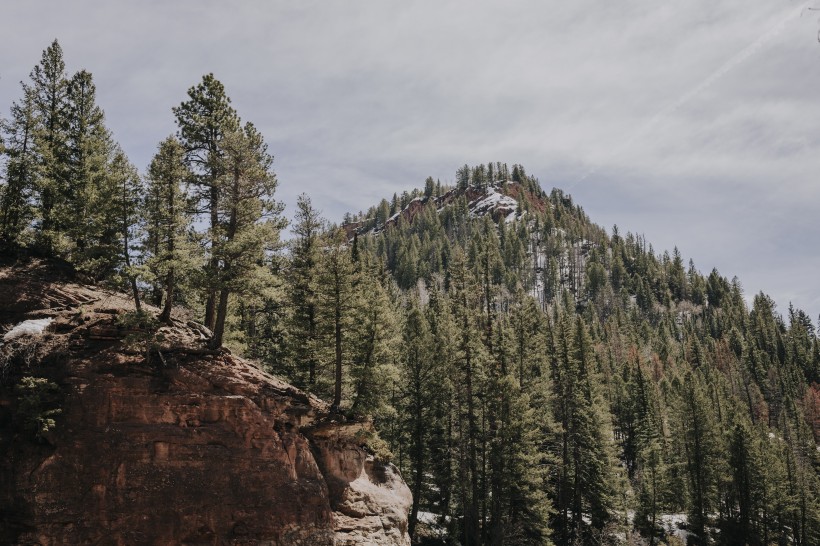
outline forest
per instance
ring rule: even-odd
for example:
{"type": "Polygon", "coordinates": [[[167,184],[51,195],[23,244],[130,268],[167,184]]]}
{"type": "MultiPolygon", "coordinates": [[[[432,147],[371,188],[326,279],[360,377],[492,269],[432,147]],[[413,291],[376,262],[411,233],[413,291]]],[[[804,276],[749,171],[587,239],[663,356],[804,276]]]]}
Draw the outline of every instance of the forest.
{"type": "Polygon", "coordinates": [[[264,136],[235,110],[222,83],[208,73],[168,108],[178,131],[160,140],[153,158],[142,174],[115,141],[96,98],[92,74],[84,70],[68,75],[59,42],[53,41],[31,72],[0,131],[0,252],[8,256],[37,256],[69,263],[80,279],[131,293],[137,310],[165,323],[183,309],[212,331],[211,349],[225,347],[257,362],[271,373],[330,402],[337,412],[351,418],[372,420],[379,434],[368,442],[374,453],[398,466],[414,495],[408,530],[415,543],[465,545],[583,544],[820,545],[820,324],[792,305],[782,313],[764,292],[746,300],[739,278],[728,279],[715,269],[704,275],[676,249],[657,252],[643,236],[599,227],[559,188],[547,193],[523,166],[494,162],[457,168],[452,185],[428,177],[420,188],[398,193],[335,223],[323,218],[306,194],[299,197],[285,241],[285,210],[275,198],[278,183],[264,136]]]}

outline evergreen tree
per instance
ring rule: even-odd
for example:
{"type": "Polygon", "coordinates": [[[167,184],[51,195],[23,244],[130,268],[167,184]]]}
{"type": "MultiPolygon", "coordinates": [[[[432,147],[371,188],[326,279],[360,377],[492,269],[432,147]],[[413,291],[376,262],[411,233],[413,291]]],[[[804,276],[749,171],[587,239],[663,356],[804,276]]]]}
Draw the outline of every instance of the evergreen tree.
{"type": "Polygon", "coordinates": [[[115,212],[109,205],[117,202],[118,214],[127,206],[131,215],[135,215],[137,208],[133,199],[127,204],[122,202],[123,181],[135,179],[124,154],[114,143],[104,123],[104,114],[96,103],[96,91],[91,74],[81,70],[68,81],[65,111],[66,162],[64,169],[66,180],[60,200],[53,209],[65,238],[65,251],[78,270],[95,279],[110,277],[124,260],[120,240],[123,236],[122,230],[113,227],[121,225],[121,213],[115,219],[110,216],[115,212]],[[119,256],[113,260],[107,258],[113,255],[119,256]]]}
{"type": "MultiPolygon", "coordinates": [[[[500,321],[495,328],[494,357],[495,362],[491,369],[487,393],[491,440],[489,449],[491,494],[489,542],[493,544],[548,544],[550,532],[548,526],[549,507],[545,492],[547,473],[546,467],[551,461],[540,452],[546,432],[554,432],[550,416],[543,411],[545,405],[532,406],[529,390],[522,389],[514,372],[514,357],[516,344],[507,321],[500,321]]],[[[532,369],[538,365],[536,355],[525,354],[523,358],[528,361],[523,368],[532,369]]],[[[529,387],[542,388],[538,381],[529,387]]]]}
{"type": "Polygon", "coordinates": [[[460,333],[456,343],[458,365],[457,376],[457,423],[459,440],[458,477],[460,504],[464,518],[462,530],[463,542],[468,545],[480,544],[481,537],[481,522],[479,518],[479,506],[482,496],[479,470],[478,445],[482,441],[479,419],[480,401],[478,397],[481,385],[485,358],[484,345],[480,342],[476,314],[480,312],[478,305],[476,284],[467,267],[466,257],[460,247],[455,247],[450,268],[450,285],[455,321],[460,333]]]}
{"type": "Polygon", "coordinates": [[[555,526],[559,539],[568,543],[578,540],[589,540],[593,531],[600,532],[611,516],[613,500],[613,470],[601,399],[595,391],[592,375],[594,371],[591,342],[586,326],[579,316],[573,326],[570,314],[565,314],[556,324],[554,330],[554,356],[552,365],[555,411],[561,430],[557,451],[560,462],[560,473],[556,487],[557,512],[555,526]],[[589,528],[585,521],[588,516],[589,528]]]}
{"type": "MultiPolygon", "coordinates": [[[[209,220],[209,233],[213,236],[220,232],[222,188],[228,164],[223,156],[227,147],[222,142],[229,135],[236,135],[240,130],[240,121],[222,84],[211,74],[206,74],[200,83],[188,90],[188,100],[173,109],[179,129],[178,136],[187,153],[188,166],[194,174],[192,182],[197,191],[198,213],[205,214],[209,220]]],[[[204,322],[210,328],[215,330],[219,285],[218,278],[220,265],[217,251],[218,241],[210,239],[210,257],[207,268],[207,290],[204,322]]]]}
{"type": "Polygon", "coordinates": [[[451,524],[456,520],[449,516],[455,508],[456,492],[458,488],[456,481],[458,462],[456,455],[459,443],[457,436],[456,424],[459,419],[455,380],[458,378],[457,343],[458,333],[449,301],[439,286],[433,286],[429,295],[429,303],[426,309],[426,317],[430,332],[430,341],[429,356],[435,371],[430,385],[428,421],[426,427],[428,432],[427,445],[429,452],[429,467],[435,486],[426,491],[426,497],[430,502],[434,511],[441,515],[441,521],[445,522],[449,519],[451,524]]]}
{"type": "Polygon", "coordinates": [[[34,200],[37,189],[37,163],[34,140],[37,128],[32,95],[28,89],[24,89],[24,95],[20,102],[14,103],[11,108],[11,118],[2,124],[2,133],[6,136],[2,151],[6,157],[5,168],[5,183],[0,189],[0,243],[9,246],[17,245],[35,216],[34,200]]]}
{"type": "Polygon", "coordinates": [[[359,293],[355,299],[358,305],[354,311],[354,327],[351,338],[351,350],[352,356],[349,376],[352,384],[352,396],[351,413],[372,416],[378,418],[389,412],[388,388],[396,379],[395,357],[398,338],[398,311],[391,300],[389,293],[389,279],[380,273],[378,264],[370,262],[372,258],[369,254],[359,259],[359,282],[355,288],[359,293]]]}
{"type": "Polygon", "coordinates": [[[433,196],[435,189],[435,183],[432,177],[428,177],[425,182],[424,196],[429,198],[433,196]]]}
{"type": "Polygon", "coordinates": [[[375,220],[377,227],[383,227],[385,223],[391,216],[390,210],[390,206],[386,199],[382,199],[377,209],[375,220]]]}
{"type": "Polygon", "coordinates": [[[228,304],[231,294],[240,295],[258,292],[267,284],[271,285],[270,253],[279,247],[279,232],[284,226],[281,217],[282,206],[272,198],[277,182],[271,168],[273,158],[268,153],[262,136],[251,123],[246,123],[242,130],[226,134],[220,143],[221,171],[223,175],[218,183],[220,188],[215,229],[211,230],[212,252],[219,266],[215,273],[215,286],[219,288],[219,297],[213,334],[210,344],[212,348],[219,348],[222,344],[228,310],[228,304]]]}
{"type": "Polygon", "coordinates": [[[65,129],[67,125],[66,116],[66,103],[68,83],[62,49],[55,39],[50,46],[44,51],[40,62],[30,73],[31,82],[30,86],[24,85],[24,94],[30,95],[34,112],[34,116],[37,121],[34,142],[34,150],[37,163],[37,185],[39,196],[40,221],[39,230],[43,245],[50,250],[60,247],[59,236],[63,228],[62,219],[54,209],[62,204],[67,185],[66,174],[67,151],[65,129]]]}
{"type": "Polygon", "coordinates": [[[437,380],[436,362],[430,353],[430,334],[428,324],[416,301],[411,301],[411,305],[404,328],[402,350],[402,398],[405,404],[407,427],[409,434],[409,448],[411,463],[411,483],[413,499],[408,525],[410,536],[414,538],[419,508],[423,495],[423,482],[429,460],[425,430],[429,417],[428,413],[433,403],[431,383],[437,380]]]}
{"type": "Polygon", "coordinates": [[[678,383],[677,388],[679,398],[676,404],[678,435],[682,443],[680,452],[683,457],[682,462],[685,467],[688,481],[688,511],[690,527],[696,544],[709,544],[707,530],[710,525],[710,515],[717,507],[717,494],[720,477],[723,473],[721,466],[721,443],[718,435],[717,420],[706,390],[701,374],[696,371],[686,373],[678,383]]]}
{"type": "Polygon", "coordinates": [[[163,288],[164,298],[160,320],[166,322],[170,321],[172,308],[175,302],[178,287],[192,274],[197,264],[195,247],[190,240],[191,217],[188,212],[188,203],[182,186],[190,175],[185,162],[185,150],[176,138],[171,136],[162,141],[148,169],[148,184],[145,206],[146,227],[145,266],[150,273],[150,278],[163,288]]]}
{"type": "Polygon", "coordinates": [[[519,287],[509,313],[511,325],[513,372],[517,375],[518,385],[522,391],[527,390],[533,382],[538,382],[544,373],[546,364],[545,359],[547,349],[543,334],[544,324],[544,319],[535,300],[531,297],[525,295],[519,287]]]}
{"type": "Polygon", "coordinates": [[[662,419],[657,408],[657,395],[640,362],[636,362],[633,373],[627,385],[628,409],[632,426],[629,430],[631,436],[625,434],[624,451],[628,471],[637,483],[638,504],[635,516],[635,527],[649,537],[650,545],[655,545],[658,534],[658,519],[665,505],[665,501],[669,491],[667,473],[667,464],[665,459],[666,443],[661,426],[662,419]]]}
{"type": "Polygon", "coordinates": [[[731,474],[723,492],[726,508],[723,512],[719,526],[723,543],[739,545],[761,543],[763,539],[761,515],[767,513],[764,501],[768,469],[761,466],[762,460],[761,445],[752,428],[738,415],[728,442],[728,462],[731,469],[731,474]]]}
{"type": "Polygon", "coordinates": [[[304,193],[297,198],[297,207],[292,228],[294,236],[291,242],[291,257],[288,270],[288,291],[291,313],[289,319],[289,335],[290,357],[294,363],[293,374],[300,384],[306,384],[310,389],[316,384],[319,361],[320,345],[318,306],[319,279],[321,258],[321,238],[325,223],[318,211],[313,208],[310,198],[304,193]],[[307,369],[307,378],[303,378],[303,369],[307,369]]]}
{"type": "Polygon", "coordinates": [[[354,314],[359,304],[356,300],[358,295],[356,288],[358,277],[344,230],[336,229],[329,232],[323,244],[326,248],[322,258],[319,298],[320,328],[328,345],[333,348],[331,357],[323,359],[331,364],[333,375],[332,405],[337,411],[341,409],[344,379],[344,368],[349,366],[350,353],[348,343],[353,325],[354,314]]]}
{"type": "Polygon", "coordinates": [[[104,223],[109,227],[103,231],[98,247],[102,262],[107,263],[104,268],[109,276],[118,286],[130,288],[137,312],[141,311],[141,304],[137,281],[137,270],[132,263],[132,251],[137,247],[135,243],[141,220],[141,203],[143,199],[143,185],[136,168],[130,162],[122,150],[116,147],[109,167],[109,171],[102,197],[107,204],[106,213],[103,218],[104,223]]]}

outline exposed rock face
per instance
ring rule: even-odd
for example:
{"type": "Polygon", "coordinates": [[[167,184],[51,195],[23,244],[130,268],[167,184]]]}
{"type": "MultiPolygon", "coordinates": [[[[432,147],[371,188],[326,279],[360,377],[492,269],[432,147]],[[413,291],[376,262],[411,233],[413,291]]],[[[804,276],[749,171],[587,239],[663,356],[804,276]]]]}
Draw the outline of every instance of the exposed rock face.
{"type": "Polygon", "coordinates": [[[328,486],[334,514],[337,546],[399,544],[409,546],[410,542],[407,532],[407,514],[412,502],[411,492],[393,465],[378,464],[372,456],[361,450],[346,449],[340,439],[352,432],[336,426],[332,427],[324,426],[315,431],[312,436],[318,461],[328,486]]]}
{"type": "MultiPolygon", "coordinates": [[[[38,338],[21,338],[0,348],[6,363],[0,382],[0,544],[220,544],[317,545],[348,544],[409,545],[406,516],[411,502],[410,491],[392,465],[377,463],[357,439],[367,423],[332,423],[326,404],[268,375],[249,363],[223,352],[208,355],[200,333],[180,323],[160,329],[146,360],[144,338],[129,344],[123,336],[140,334],[139,328],[118,324],[116,310],[109,309],[119,296],[94,297],[92,290],[73,295],[86,303],[82,313],[69,304],[59,309],[19,309],[14,320],[54,316],[50,331],[38,338]],[[23,375],[43,377],[59,386],[57,425],[37,442],[20,427],[21,396],[10,387],[23,375]]],[[[0,299],[15,280],[7,274],[0,276],[0,299]]],[[[11,325],[5,315],[3,332],[11,325]]],[[[62,293],[72,292],[61,284],[62,293]]]]}

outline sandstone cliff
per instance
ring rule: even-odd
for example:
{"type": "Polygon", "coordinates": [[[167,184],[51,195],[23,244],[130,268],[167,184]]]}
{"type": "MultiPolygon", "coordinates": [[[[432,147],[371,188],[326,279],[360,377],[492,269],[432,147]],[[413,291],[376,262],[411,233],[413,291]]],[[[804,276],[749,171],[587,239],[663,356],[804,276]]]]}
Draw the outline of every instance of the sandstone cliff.
{"type": "Polygon", "coordinates": [[[410,492],[393,465],[377,462],[365,444],[372,431],[368,423],[350,423],[331,416],[327,405],[224,351],[213,353],[205,350],[205,332],[195,324],[180,322],[159,328],[125,319],[129,304],[125,297],[61,280],[51,269],[31,265],[0,268],[0,335],[26,320],[40,319],[46,330],[8,337],[0,352],[0,544],[132,544],[409,545],[406,516],[411,502],[410,492]],[[25,389],[22,380],[26,377],[38,378],[25,389]]]}

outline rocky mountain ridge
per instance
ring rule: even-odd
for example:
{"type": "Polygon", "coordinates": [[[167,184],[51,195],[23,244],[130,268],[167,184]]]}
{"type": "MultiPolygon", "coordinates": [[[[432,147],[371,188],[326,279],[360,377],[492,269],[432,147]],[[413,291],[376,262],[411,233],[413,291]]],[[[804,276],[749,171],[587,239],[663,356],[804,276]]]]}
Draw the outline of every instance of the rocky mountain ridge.
{"type": "Polygon", "coordinates": [[[504,221],[508,223],[523,216],[526,212],[521,205],[523,201],[541,212],[550,205],[544,196],[535,194],[530,188],[516,181],[499,179],[482,187],[471,186],[464,188],[449,188],[440,195],[420,195],[411,198],[393,214],[380,223],[377,219],[371,216],[365,218],[362,212],[357,218],[341,223],[350,238],[355,234],[379,233],[403,221],[412,224],[428,205],[433,206],[435,211],[440,214],[445,210],[459,205],[462,199],[467,212],[473,217],[490,216],[495,222],[504,221]]]}

